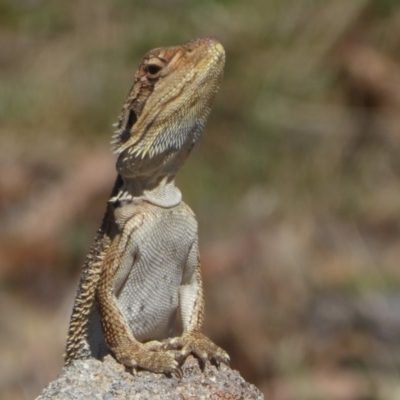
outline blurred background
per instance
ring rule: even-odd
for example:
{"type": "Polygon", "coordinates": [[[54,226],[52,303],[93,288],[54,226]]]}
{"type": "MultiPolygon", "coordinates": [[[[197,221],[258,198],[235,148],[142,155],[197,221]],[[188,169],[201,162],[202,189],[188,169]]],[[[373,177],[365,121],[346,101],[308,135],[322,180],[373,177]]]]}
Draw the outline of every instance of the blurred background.
{"type": "Polygon", "coordinates": [[[100,223],[115,175],[114,159],[109,147],[112,130],[142,55],[154,47],[176,45],[197,37],[214,36],[222,42],[227,52],[226,75],[200,147],[178,175],[178,185],[198,217],[207,306],[206,332],[231,354],[232,366],[263,391],[267,400],[394,400],[400,398],[400,10],[399,0],[269,0],[231,1],[149,0],[145,1],[109,0],[88,1],[0,0],[0,399],[33,399],[60,372],[68,323],[82,263],[100,223]]]}

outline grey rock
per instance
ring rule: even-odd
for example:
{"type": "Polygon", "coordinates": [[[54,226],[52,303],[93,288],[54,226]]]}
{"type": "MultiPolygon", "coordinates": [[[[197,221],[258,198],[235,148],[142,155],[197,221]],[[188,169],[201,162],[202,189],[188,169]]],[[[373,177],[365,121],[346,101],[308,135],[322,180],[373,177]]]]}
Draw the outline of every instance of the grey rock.
{"type": "Polygon", "coordinates": [[[203,372],[200,368],[198,360],[190,355],[182,367],[183,375],[181,380],[174,376],[168,377],[163,374],[156,374],[142,370],[135,375],[116,362],[111,356],[107,356],[103,362],[93,359],[75,362],[62,370],[58,378],[47,386],[37,400],[95,399],[106,400],[139,399],[165,400],[171,399],[218,399],[231,400],[235,399],[252,400],[260,400],[264,398],[260,391],[254,386],[243,380],[239,373],[222,364],[219,369],[207,362],[203,372]]]}

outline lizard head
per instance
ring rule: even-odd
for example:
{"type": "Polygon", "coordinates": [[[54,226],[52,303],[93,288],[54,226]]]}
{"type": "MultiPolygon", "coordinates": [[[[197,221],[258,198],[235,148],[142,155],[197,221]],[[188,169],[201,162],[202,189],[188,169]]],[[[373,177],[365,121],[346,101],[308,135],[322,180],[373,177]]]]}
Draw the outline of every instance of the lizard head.
{"type": "Polygon", "coordinates": [[[122,176],[129,177],[152,174],[174,175],[199,140],[219,87],[223,73],[225,54],[223,47],[216,39],[206,38],[191,41],[180,46],[154,49],[143,58],[136,73],[135,80],[123,107],[113,139],[114,150],[118,154],[117,169],[122,176]]]}

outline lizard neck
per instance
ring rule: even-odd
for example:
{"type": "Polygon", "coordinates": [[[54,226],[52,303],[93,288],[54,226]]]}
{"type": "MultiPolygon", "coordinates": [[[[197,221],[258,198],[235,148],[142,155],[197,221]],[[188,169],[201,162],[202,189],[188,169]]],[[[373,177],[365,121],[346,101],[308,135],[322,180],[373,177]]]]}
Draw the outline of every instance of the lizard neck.
{"type": "Polygon", "coordinates": [[[174,176],[163,176],[150,181],[148,177],[138,177],[130,178],[122,177],[123,183],[117,194],[110,199],[111,202],[122,201],[145,201],[164,208],[174,207],[180,203],[182,199],[182,195],[179,189],[175,185],[174,176]]]}

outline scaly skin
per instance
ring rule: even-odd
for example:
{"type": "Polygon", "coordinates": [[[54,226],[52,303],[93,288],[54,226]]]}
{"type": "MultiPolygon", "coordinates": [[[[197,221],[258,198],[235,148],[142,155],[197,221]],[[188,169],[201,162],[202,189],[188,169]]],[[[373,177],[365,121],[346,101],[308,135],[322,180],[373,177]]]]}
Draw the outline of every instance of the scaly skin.
{"type": "Polygon", "coordinates": [[[197,223],[194,214],[181,199],[181,194],[174,182],[175,175],[200,139],[206,120],[218,91],[223,72],[225,54],[222,45],[216,40],[207,38],[192,41],[180,46],[152,50],[143,59],[136,74],[134,84],[124,104],[113,139],[114,149],[118,155],[117,166],[118,176],[100,228],[85,263],[73,309],[67,341],[65,360],[67,365],[76,359],[92,357],[100,358],[110,351],[124,366],[180,375],[179,363],[191,352],[204,361],[208,359],[229,363],[229,356],[201,332],[204,315],[204,301],[198,248],[197,223]],[[178,309],[180,311],[183,331],[181,336],[173,338],[178,309]]]}

